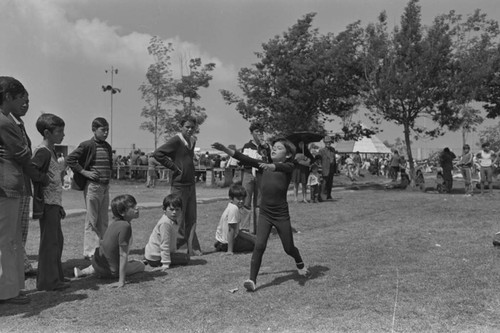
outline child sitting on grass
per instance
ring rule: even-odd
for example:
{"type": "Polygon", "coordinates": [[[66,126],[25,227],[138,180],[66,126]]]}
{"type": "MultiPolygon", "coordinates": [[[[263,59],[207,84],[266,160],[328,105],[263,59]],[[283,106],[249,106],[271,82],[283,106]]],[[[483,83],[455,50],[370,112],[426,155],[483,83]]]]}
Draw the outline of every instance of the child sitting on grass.
{"type": "Polygon", "coordinates": [[[256,279],[261,265],[262,259],[272,227],[276,228],[284,249],[287,254],[294,258],[299,275],[306,276],[310,273],[303,262],[298,249],[294,245],[292,230],[287,199],[287,194],[294,166],[295,147],[290,141],[283,138],[276,138],[273,143],[271,154],[272,163],[268,163],[248,157],[219,143],[213,143],[213,148],[224,152],[240,161],[245,165],[257,168],[263,171],[260,189],[262,194],[260,210],[257,227],[256,241],[251,261],[250,278],[244,282],[244,287],[249,291],[255,291],[256,287],[256,279]]]}
{"type": "Polygon", "coordinates": [[[234,254],[234,252],[248,252],[253,251],[255,243],[255,235],[251,234],[239,229],[242,214],[241,213],[247,193],[244,187],[239,184],[232,184],[229,189],[229,202],[221,217],[215,234],[216,242],[214,246],[217,251],[226,252],[229,254],[234,254]]]}
{"type": "Polygon", "coordinates": [[[135,260],[128,260],[128,255],[131,244],[132,234],[131,221],[139,217],[139,212],[135,198],[128,194],[116,196],[112,201],[111,206],[114,220],[105,232],[101,243],[92,257],[92,265],[84,269],[74,268],[74,274],[76,278],[94,274],[101,278],[114,278],[118,277],[118,282],[111,284],[110,287],[115,288],[119,288],[125,286],[125,276],[145,271],[145,266],[141,261],[135,260]]]}
{"type": "Polygon", "coordinates": [[[175,194],[170,194],[163,199],[163,209],[164,213],[156,225],[151,234],[148,242],[145,248],[145,262],[152,267],[163,271],[167,269],[172,265],[188,265],[190,258],[189,254],[177,252],[177,238],[181,237],[178,231],[179,227],[178,222],[178,218],[182,216],[182,201],[181,197],[175,194]]]}

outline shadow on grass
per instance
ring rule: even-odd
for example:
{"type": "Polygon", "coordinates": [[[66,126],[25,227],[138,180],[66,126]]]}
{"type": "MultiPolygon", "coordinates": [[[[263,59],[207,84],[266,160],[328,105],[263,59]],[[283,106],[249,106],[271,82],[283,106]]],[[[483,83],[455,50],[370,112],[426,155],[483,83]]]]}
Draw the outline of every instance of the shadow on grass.
{"type": "Polygon", "coordinates": [[[312,280],[321,277],[325,275],[325,272],[329,271],[329,268],[324,266],[317,265],[309,267],[310,276],[305,277],[298,275],[297,270],[290,270],[278,272],[261,273],[260,275],[264,275],[284,273],[289,273],[288,275],[282,276],[276,278],[272,281],[268,283],[258,286],[257,289],[262,289],[273,286],[281,284],[290,280],[297,281],[300,286],[304,286],[308,280],[312,280]]]}

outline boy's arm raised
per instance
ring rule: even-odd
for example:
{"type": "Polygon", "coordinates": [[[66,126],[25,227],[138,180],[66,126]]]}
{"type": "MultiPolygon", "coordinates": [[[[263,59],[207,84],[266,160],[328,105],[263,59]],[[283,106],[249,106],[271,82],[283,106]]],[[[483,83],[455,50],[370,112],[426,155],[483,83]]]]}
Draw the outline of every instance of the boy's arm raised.
{"type": "Polygon", "coordinates": [[[254,159],[239,152],[226,147],[226,146],[217,142],[212,145],[212,148],[222,151],[226,153],[230,156],[233,157],[238,160],[244,165],[256,168],[260,168],[260,164],[264,162],[265,161],[254,159]]]}

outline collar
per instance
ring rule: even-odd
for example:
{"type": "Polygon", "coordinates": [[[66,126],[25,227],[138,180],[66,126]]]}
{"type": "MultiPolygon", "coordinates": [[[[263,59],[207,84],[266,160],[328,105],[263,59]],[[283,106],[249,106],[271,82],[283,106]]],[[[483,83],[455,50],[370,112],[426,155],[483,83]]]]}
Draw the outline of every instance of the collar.
{"type": "Polygon", "coordinates": [[[17,118],[11,113],[9,115],[12,119],[17,125],[24,125],[24,123],[22,122],[23,121],[17,118]]]}
{"type": "Polygon", "coordinates": [[[194,146],[196,142],[196,138],[195,136],[191,136],[190,138],[190,142],[188,143],[187,141],[182,134],[183,133],[178,133],[177,135],[186,146],[190,149],[192,149],[194,146]]]}

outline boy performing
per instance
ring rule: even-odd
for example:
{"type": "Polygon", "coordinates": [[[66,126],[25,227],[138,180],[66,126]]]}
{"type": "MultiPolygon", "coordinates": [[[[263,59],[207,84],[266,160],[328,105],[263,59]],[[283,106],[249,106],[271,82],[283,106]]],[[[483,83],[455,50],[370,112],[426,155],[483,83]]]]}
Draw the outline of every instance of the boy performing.
{"type": "Polygon", "coordinates": [[[262,259],[272,227],[276,228],[284,249],[286,253],[294,258],[299,274],[306,277],[309,273],[302,260],[299,251],[294,244],[287,200],[287,192],[291,179],[291,175],[294,168],[293,160],[295,153],[295,146],[289,141],[282,138],[274,139],[271,154],[272,163],[266,163],[249,157],[226,147],[219,143],[215,143],[211,146],[215,149],[220,150],[237,159],[246,165],[263,170],[261,188],[262,197],[257,229],[256,242],[251,261],[250,278],[244,282],[244,287],[249,291],[254,291],[256,288],[256,279],[261,265],[262,259]]]}
{"type": "Polygon", "coordinates": [[[232,184],[229,189],[229,202],[221,217],[215,234],[216,242],[214,246],[217,251],[227,252],[227,254],[234,254],[234,252],[246,252],[253,251],[255,243],[255,235],[246,232],[239,229],[242,216],[241,211],[243,207],[244,201],[247,194],[245,188],[239,184],[232,184]]]}

